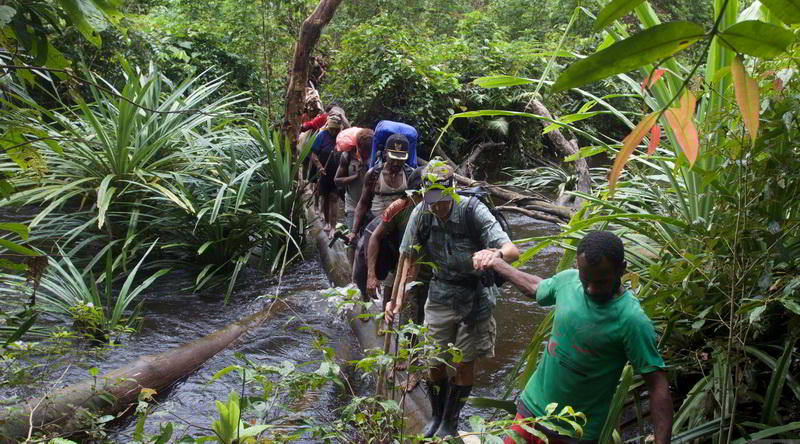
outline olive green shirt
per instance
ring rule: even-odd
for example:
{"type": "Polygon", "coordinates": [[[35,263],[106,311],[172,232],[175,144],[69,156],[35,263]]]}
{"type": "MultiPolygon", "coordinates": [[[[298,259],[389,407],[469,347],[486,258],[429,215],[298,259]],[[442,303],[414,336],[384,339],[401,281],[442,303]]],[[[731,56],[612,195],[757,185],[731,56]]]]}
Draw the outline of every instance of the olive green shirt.
{"type": "Polygon", "coordinates": [[[467,222],[467,204],[470,198],[461,196],[458,202],[454,201],[448,218],[444,223],[435,216],[430,217],[431,223],[428,239],[419,251],[413,246],[420,244],[415,238],[418,233],[422,213],[429,210],[424,202],[417,205],[412,212],[401,243],[400,252],[418,258],[423,254],[421,261],[434,264],[434,277],[430,285],[428,296],[434,302],[448,304],[466,315],[472,308],[475,290],[479,289],[493,307],[496,302],[497,289],[494,285],[487,287],[474,285],[470,288],[463,284],[480,280],[480,272],[473,269],[472,257],[475,252],[488,248],[498,248],[511,241],[509,237],[503,230],[500,224],[483,203],[478,202],[473,211],[474,225],[480,233],[480,239],[472,239],[467,222]]]}

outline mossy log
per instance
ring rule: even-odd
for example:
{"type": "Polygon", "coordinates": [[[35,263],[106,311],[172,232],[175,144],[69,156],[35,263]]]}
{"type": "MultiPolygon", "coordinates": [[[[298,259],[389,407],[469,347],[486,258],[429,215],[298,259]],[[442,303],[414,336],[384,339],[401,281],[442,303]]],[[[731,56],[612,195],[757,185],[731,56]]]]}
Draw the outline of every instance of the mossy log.
{"type": "MultiPolygon", "coordinates": [[[[322,224],[318,215],[309,208],[307,212],[307,218],[309,222],[308,239],[313,241],[319,252],[322,265],[333,285],[338,286],[345,286],[351,282],[351,268],[345,245],[340,241],[335,242],[332,247],[328,247],[330,239],[322,229],[322,224]]],[[[401,405],[405,415],[405,433],[417,433],[422,429],[430,414],[430,405],[421,383],[412,390],[403,396],[403,390],[399,388],[394,391],[395,400],[401,405]]],[[[377,348],[383,349],[384,338],[377,335],[377,321],[364,322],[359,316],[362,312],[348,312],[347,317],[350,325],[358,340],[362,350],[377,348]]],[[[405,379],[408,375],[404,372],[397,372],[399,378],[405,379]]],[[[373,307],[371,314],[378,314],[379,308],[373,307]]],[[[395,351],[391,348],[390,353],[395,351]]]]}
{"type": "Polygon", "coordinates": [[[132,363],[94,379],[88,379],[76,384],[49,392],[42,397],[17,406],[0,415],[0,442],[16,442],[24,439],[34,432],[65,435],[86,429],[93,415],[115,414],[124,410],[137,401],[140,391],[145,388],[161,391],[168,388],[178,380],[190,374],[214,355],[235,343],[243,334],[262,323],[284,305],[270,304],[261,311],[232,323],[213,333],[184,345],[159,354],[142,356],[132,363]]]}

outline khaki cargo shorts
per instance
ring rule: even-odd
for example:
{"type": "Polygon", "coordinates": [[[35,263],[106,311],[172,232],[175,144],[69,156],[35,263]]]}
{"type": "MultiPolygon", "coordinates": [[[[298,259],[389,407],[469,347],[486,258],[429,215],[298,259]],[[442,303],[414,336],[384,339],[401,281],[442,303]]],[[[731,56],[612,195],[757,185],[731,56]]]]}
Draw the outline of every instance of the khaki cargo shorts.
{"type": "MultiPolygon", "coordinates": [[[[473,325],[468,325],[462,322],[462,315],[449,305],[435,302],[428,299],[425,305],[425,324],[432,339],[438,343],[443,350],[448,348],[448,344],[452,343],[461,350],[463,357],[462,362],[470,362],[480,358],[494,358],[494,349],[496,337],[496,325],[493,315],[488,318],[473,325]]],[[[443,352],[439,357],[447,360],[451,355],[443,352]]]]}

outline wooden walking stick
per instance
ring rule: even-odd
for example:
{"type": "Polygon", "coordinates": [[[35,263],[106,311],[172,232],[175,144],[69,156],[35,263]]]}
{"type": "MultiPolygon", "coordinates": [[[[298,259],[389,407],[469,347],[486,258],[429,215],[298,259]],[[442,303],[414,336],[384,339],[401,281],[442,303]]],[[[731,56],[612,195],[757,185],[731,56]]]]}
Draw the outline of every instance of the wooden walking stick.
{"type": "MultiPolygon", "coordinates": [[[[401,253],[398,262],[397,268],[395,274],[390,301],[391,301],[393,307],[397,300],[400,284],[404,279],[403,275],[406,269],[405,264],[407,260],[407,257],[405,253],[401,253]]],[[[385,393],[385,368],[381,370],[377,384],[376,395],[380,395],[385,393]]],[[[384,346],[383,351],[385,355],[389,352],[391,334],[384,334],[384,346]]],[[[392,322],[389,326],[390,331],[395,323],[395,319],[393,317],[392,322]]],[[[383,307],[383,311],[385,312],[385,307],[383,307]]]]}

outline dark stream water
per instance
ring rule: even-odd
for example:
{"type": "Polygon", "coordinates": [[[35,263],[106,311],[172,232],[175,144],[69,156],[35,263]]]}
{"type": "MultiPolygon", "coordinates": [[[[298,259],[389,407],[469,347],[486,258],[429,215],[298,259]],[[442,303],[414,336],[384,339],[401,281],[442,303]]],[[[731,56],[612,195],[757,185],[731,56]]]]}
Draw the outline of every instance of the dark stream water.
{"type": "MultiPolygon", "coordinates": [[[[157,432],[159,422],[168,421],[186,426],[191,435],[210,435],[211,420],[218,418],[215,400],[226,401],[229,391],[240,389],[234,377],[222,378],[221,382],[210,383],[213,374],[230,365],[239,363],[234,353],[244,353],[250,360],[265,364],[278,364],[285,360],[300,363],[319,358],[319,352],[312,347],[313,335],[303,327],[308,327],[326,336],[340,359],[354,359],[359,355],[358,345],[348,325],[332,313],[326,313],[327,303],[319,292],[329,286],[323,271],[314,258],[308,260],[288,270],[279,286],[276,277],[266,277],[255,271],[248,271],[226,307],[218,297],[206,298],[189,292],[192,276],[173,273],[150,289],[143,313],[146,319],[140,331],[115,349],[87,362],[74,362],[65,372],[57,385],[64,385],[87,378],[87,368],[96,367],[100,374],[131,362],[141,355],[160,353],[210,333],[237,319],[260,310],[270,300],[261,296],[280,294],[286,305],[260,327],[248,333],[246,338],[212,358],[193,373],[158,396],[159,406],[148,422],[148,432],[157,432]]],[[[506,284],[496,306],[497,336],[495,359],[479,361],[473,396],[496,397],[502,395],[507,377],[546,311],[506,284]]],[[[333,386],[314,393],[308,403],[308,413],[321,421],[333,420],[336,408],[347,404],[346,396],[333,386]]],[[[513,215],[510,220],[516,239],[554,233],[558,227],[513,215]]],[[[527,271],[546,277],[553,274],[560,255],[557,249],[548,247],[522,268],[527,271]]],[[[132,420],[113,425],[111,439],[118,442],[130,442],[135,425],[132,420]]],[[[0,397],[30,396],[33,388],[17,388],[15,393],[0,391],[0,397]]],[[[467,406],[461,418],[477,414],[488,416],[490,412],[482,412],[467,406]]],[[[373,387],[357,386],[353,389],[359,394],[371,393],[373,387]]],[[[361,380],[349,369],[350,380],[356,386],[361,380]]],[[[60,370],[50,381],[62,375],[60,370]]],[[[464,421],[461,429],[469,429],[464,421]]]]}

